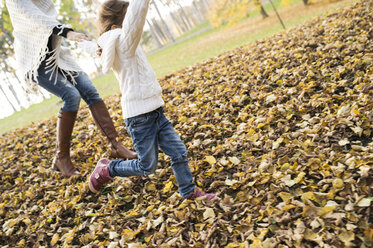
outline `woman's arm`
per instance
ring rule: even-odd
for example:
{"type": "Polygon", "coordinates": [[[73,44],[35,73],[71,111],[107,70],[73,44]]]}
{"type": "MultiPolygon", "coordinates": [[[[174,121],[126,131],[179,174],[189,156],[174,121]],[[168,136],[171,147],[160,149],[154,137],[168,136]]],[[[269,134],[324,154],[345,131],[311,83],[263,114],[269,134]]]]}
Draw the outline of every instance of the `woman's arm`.
{"type": "Polygon", "coordinates": [[[68,39],[72,41],[81,42],[85,40],[89,41],[90,39],[87,35],[82,33],[76,32],[72,29],[67,27],[64,27],[63,25],[59,25],[53,28],[53,34],[61,36],[68,39]]]}
{"type": "MultiPolygon", "coordinates": [[[[26,23],[30,23],[35,24],[40,27],[44,27],[49,30],[53,29],[52,30],[53,34],[62,36],[68,39],[73,41],[77,41],[90,40],[88,36],[84,34],[75,32],[71,29],[59,23],[56,19],[51,16],[49,16],[44,13],[37,7],[33,4],[25,4],[26,0],[6,0],[6,4],[10,13],[11,20],[13,16],[18,16],[18,18],[26,23]]],[[[50,1],[51,7],[54,4],[50,1]]]]}
{"type": "Polygon", "coordinates": [[[120,46],[126,53],[129,52],[130,56],[134,56],[137,48],[140,42],[143,29],[145,22],[150,0],[132,0],[129,5],[127,12],[122,25],[123,37],[120,42],[120,46]]]}
{"type": "Polygon", "coordinates": [[[61,36],[65,38],[67,38],[67,34],[71,31],[73,31],[73,29],[66,27],[65,27],[62,25],[58,25],[53,28],[53,34],[61,36]]]}
{"type": "Polygon", "coordinates": [[[9,11],[10,17],[17,16],[21,20],[27,23],[38,25],[42,27],[52,28],[56,26],[61,25],[58,21],[50,16],[49,16],[44,13],[37,7],[33,4],[25,4],[25,2],[29,2],[30,1],[18,0],[6,0],[6,5],[9,11]]]}

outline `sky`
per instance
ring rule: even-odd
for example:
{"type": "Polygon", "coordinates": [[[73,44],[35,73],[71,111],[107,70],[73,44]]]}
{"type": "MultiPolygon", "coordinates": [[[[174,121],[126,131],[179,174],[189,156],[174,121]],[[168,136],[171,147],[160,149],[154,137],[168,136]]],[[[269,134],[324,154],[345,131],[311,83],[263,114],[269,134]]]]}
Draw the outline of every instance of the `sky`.
{"type": "MultiPolygon", "coordinates": [[[[3,94],[0,90],[0,119],[1,119],[10,115],[14,113],[12,106],[8,102],[3,94]]],[[[85,71],[89,74],[93,72],[91,68],[94,68],[92,59],[85,57],[76,58],[78,63],[83,69],[85,71]]],[[[19,100],[21,104],[22,108],[29,108],[31,103],[27,101],[27,97],[22,91],[18,84],[13,84],[14,89],[18,92],[20,92],[19,96],[19,100]]],[[[18,105],[16,100],[11,94],[9,89],[6,85],[4,75],[0,75],[0,84],[2,85],[5,92],[8,96],[13,105],[18,105]]],[[[38,95],[29,94],[30,99],[32,104],[41,102],[43,99],[42,95],[36,96],[38,95]]],[[[163,6],[162,4],[158,4],[158,7],[162,15],[169,12],[169,9],[163,6]]],[[[179,2],[184,6],[190,5],[194,0],[183,0],[179,2]]],[[[149,17],[153,18],[157,18],[157,15],[155,11],[148,12],[149,17]]],[[[10,59],[6,62],[15,67],[15,62],[10,59]]],[[[17,111],[20,111],[21,107],[17,106],[17,111]]],[[[46,92],[45,95],[49,95],[46,92]]],[[[104,0],[99,1],[104,2],[104,0]]],[[[147,28],[145,25],[145,29],[147,28]]]]}

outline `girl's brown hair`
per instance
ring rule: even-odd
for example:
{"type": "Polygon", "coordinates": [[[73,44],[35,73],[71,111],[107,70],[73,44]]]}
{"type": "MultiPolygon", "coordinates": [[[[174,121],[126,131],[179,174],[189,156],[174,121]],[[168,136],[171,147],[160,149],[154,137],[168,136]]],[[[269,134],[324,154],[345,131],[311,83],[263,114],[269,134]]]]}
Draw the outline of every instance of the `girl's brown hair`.
{"type": "Polygon", "coordinates": [[[100,35],[110,30],[113,25],[121,26],[128,8],[129,4],[128,2],[120,0],[106,0],[101,6],[99,13],[99,29],[100,35]]]}

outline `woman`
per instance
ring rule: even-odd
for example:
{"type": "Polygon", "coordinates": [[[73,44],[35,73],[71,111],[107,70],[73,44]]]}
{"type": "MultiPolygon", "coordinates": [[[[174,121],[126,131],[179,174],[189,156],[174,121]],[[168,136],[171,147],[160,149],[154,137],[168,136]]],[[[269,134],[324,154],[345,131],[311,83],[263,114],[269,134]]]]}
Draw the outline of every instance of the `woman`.
{"type": "Polygon", "coordinates": [[[78,42],[90,39],[84,34],[76,32],[59,23],[56,19],[57,13],[51,0],[5,0],[14,29],[14,46],[15,54],[18,65],[18,73],[26,80],[33,91],[37,90],[36,84],[62,99],[64,104],[59,113],[57,127],[57,149],[55,157],[53,161],[53,168],[60,171],[64,176],[69,177],[80,174],[71,162],[70,151],[71,135],[78,111],[81,98],[86,102],[97,125],[111,144],[111,153],[112,157],[133,159],[137,156],[135,152],[129,150],[117,140],[118,134],[115,129],[112,120],[104,103],[98,94],[96,89],[88,77],[76,63],[70,54],[70,50],[61,46],[62,37],[78,42]]]}

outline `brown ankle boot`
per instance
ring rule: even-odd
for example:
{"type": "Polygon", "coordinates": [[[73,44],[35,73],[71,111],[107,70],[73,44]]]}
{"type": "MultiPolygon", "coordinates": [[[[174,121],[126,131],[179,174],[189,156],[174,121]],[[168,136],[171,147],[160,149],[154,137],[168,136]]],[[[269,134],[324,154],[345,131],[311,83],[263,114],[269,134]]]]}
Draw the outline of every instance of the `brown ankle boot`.
{"type": "Polygon", "coordinates": [[[75,168],[71,161],[70,154],[70,150],[71,136],[77,113],[75,112],[66,112],[61,109],[59,113],[57,125],[57,150],[56,155],[53,161],[53,170],[59,170],[64,176],[69,177],[77,175],[80,175],[79,171],[75,168]]]}
{"type": "Polygon", "coordinates": [[[111,156],[116,158],[133,159],[137,159],[137,154],[124,146],[121,142],[117,141],[119,135],[115,129],[113,122],[109,114],[106,106],[104,102],[100,100],[100,102],[94,104],[89,107],[96,124],[102,132],[108,139],[111,144],[111,156]]]}

